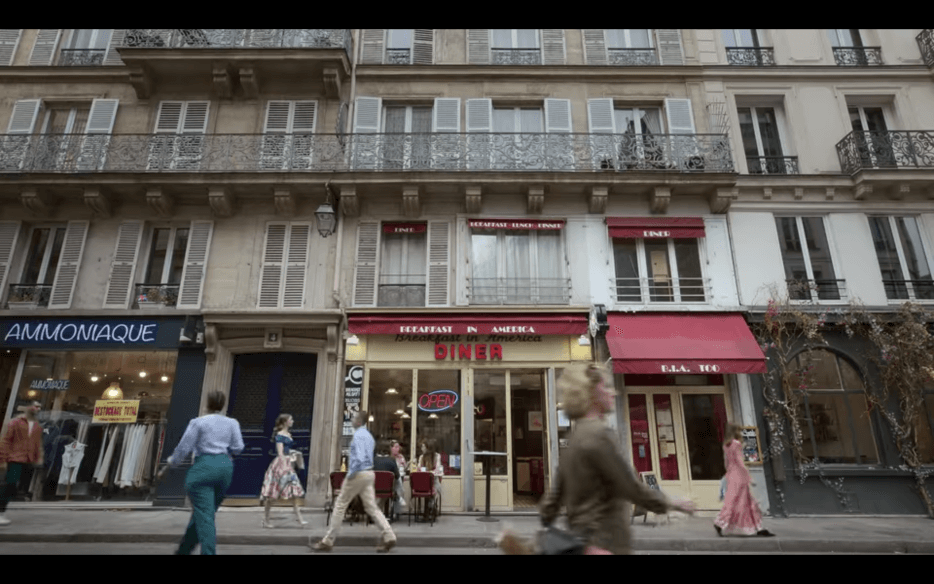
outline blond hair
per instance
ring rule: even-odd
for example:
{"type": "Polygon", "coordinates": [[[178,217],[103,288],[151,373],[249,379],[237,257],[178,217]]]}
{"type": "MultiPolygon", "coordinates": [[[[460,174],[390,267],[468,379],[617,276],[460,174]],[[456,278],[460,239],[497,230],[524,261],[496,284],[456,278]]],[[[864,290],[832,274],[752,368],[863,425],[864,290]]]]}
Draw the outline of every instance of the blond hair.
{"type": "Polygon", "coordinates": [[[609,379],[606,369],[597,363],[574,363],[566,368],[557,382],[557,387],[562,408],[570,419],[582,418],[591,408],[596,388],[602,383],[607,384],[609,379]]]}
{"type": "Polygon", "coordinates": [[[728,423],[725,428],[724,440],[724,444],[729,445],[731,441],[735,439],[741,442],[742,438],[742,431],[741,426],[732,423],[728,423]]]}

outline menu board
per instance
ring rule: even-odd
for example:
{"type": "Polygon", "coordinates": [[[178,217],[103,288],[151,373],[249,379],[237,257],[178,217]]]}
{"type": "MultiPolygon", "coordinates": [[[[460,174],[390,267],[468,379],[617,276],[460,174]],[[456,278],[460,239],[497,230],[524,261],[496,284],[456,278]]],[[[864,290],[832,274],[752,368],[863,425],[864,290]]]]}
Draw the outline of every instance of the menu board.
{"type": "Polygon", "coordinates": [[[756,426],[745,426],[741,428],[742,439],[741,439],[743,459],[746,464],[751,465],[762,465],[762,457],[758,434],[758,430],[756,426]]]}

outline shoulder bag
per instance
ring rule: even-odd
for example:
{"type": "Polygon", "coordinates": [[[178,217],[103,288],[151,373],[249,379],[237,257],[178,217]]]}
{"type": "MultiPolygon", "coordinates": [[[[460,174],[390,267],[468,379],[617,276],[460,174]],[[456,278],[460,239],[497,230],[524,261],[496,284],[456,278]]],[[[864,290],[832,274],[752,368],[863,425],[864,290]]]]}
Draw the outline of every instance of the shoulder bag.
{"type": "Polygon", "coordinates": [[[541,555],[583,555],[588,545],[584,539],[577,535],[571,532],[563,530],[553,526],[548,526],[541,533],[539,537],[539,546],[541,555]]]}

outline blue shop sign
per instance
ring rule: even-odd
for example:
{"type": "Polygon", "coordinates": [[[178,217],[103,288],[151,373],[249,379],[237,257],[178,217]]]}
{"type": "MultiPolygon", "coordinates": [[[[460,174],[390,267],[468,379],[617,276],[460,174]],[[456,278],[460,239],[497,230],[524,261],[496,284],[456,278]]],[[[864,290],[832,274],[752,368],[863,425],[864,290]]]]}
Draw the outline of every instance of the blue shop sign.
{"type": "Polygon", "coordinates": [[[0,323],[0,346],[18,346],[16,347],[79,345],[92,347],[97,345],[114,347],[125,346],[155,345],[160,323],[153,321],[83,320],[46,320],[42,321],[20,320],[11,320],[0,323]]]}

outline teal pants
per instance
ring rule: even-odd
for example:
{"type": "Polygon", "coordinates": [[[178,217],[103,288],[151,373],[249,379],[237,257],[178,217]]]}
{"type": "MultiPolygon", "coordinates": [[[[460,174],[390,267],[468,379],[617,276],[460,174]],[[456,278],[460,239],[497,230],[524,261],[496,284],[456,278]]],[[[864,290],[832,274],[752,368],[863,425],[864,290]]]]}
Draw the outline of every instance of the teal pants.
{"type": "Polygon", "coordinates": [[[216,534],[215,519],[216,513],[232,481],[234,467],[231,459],[227,454],[198,456],[186,476],[185,487],[192,505],[192,517],[176,553],[184,555],[191,554],[196,544],[200,543],[202,555],[216,555],[216,534]]]}

